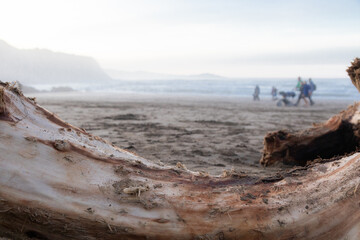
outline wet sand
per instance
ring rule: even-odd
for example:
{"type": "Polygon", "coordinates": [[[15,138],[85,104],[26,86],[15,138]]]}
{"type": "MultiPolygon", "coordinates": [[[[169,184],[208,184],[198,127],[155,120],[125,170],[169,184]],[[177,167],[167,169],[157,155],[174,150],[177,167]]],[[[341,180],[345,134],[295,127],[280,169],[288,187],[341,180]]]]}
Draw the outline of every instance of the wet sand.
{"type": "Polygon", "coordinates": [[[268,99],[258,102],[254,102],[248,99],[234,97],[204,96],[139,95],[127,94],[115,95],[111,94],[68,93],[64,94],[37,94],[36,97],[39,104],[56,114],[66,121],[106,140],[122,148],[154,161],[160,161],[169,165],[175,165],[178,161],[184,164],[191,170],[208,172],[214,174],[219,174],[225,169],[234,169],[240,172],[262,174],[260,173],[279,171],[277,167],[266,169],[260,166],[259,162],[263,145],[263,137],[267,132],[283,129],[298,130],[310,127],[313,123],[325,121],[333,115],[344,109],[354,102],[342,101],[319,100],[315,98],[316,104],[311,107],[302,106],[298,107],[277,107],[274,101],[268,99]]]}

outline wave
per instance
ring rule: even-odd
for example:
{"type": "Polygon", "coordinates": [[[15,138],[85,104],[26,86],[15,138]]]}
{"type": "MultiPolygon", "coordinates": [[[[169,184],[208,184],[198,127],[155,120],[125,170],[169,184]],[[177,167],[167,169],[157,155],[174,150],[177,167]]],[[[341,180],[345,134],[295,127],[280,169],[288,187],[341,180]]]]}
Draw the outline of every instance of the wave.
{"type": "MultiPolygon", "coordinates": [[[[143,80],[139,81],[129,80],[118,80],[109,85],[79,85],[79,84],[69,87],[82,91],[105,92],[120,92],[141,93],[164,94],[176,94],[207,95],[215,95],[238,96],[252,96],[255,86],[259,84],[260,90],[260,96],[270,96],[271,89],[274,85],[279,91],[294,91],[297,81],[295,78],[293,79],[242,79],[206,80],[143,80]]],[[[349,99],[360,100],[360,95],[349,79],[312,79],[318,87],[314,93],[314,97],[319,98],[349,99]]],[[[34,87],[41,89],[51,88],[50,86],[44,85],[35,85],[34,87]]]]}

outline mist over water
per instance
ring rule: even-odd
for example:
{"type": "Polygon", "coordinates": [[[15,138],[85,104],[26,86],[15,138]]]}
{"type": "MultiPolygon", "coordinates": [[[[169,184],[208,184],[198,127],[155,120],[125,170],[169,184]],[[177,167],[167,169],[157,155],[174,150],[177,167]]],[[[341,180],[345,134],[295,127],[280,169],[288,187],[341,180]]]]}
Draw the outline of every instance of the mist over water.
{"type": "MultiPolygon", "coordinates": [[[[43,49],[33,49],[27,50],[15,48],[4,41],[0,40],[0,81],[17,81],[26,86],[32,86],[39,90],[50,90],[54,87],[70,87],[75,90],[89,92],[116,92],[162,94],[195,95],[210,95],[251,97],[255,86],[259,84],[261,92],[260,97],[270,96],[272,85],[280,91],[293,91],[297,81],[297,74],[291,78],[228,78],[210,73],[194,75],[179,75],[150,72],[129,72],[116,70],[104,70],[93,58],[50,51],[43,49]]],[[[313,93],[315,98],[359,100],[359,94],[348,78],[313,78],[318,89],[313,93]]],[[[302,74],[303,80],[307,80],[312,74],[297,70],[298,74],[302,74]]],[[[283,71],[272,69],[276,75],[280,75],[283,71]]],[[[261,72],[266,76],[266,72],[261,72]]],[[[167,67],[163,66],[165,71],[167,67]]],[[[345,66],[343,71],[345,75],[345,66]]]]}

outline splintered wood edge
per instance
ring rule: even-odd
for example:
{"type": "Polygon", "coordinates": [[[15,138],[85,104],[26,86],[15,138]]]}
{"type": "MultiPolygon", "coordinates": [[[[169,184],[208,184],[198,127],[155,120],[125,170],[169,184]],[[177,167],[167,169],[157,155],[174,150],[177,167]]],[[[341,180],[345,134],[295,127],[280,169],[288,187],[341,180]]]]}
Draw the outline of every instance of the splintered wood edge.
{"type": "Polygon", "coordinates": [[[347,70],[347,72],[351,80],[354,85],[358,90],[360,93],[360,58],[355,58],[353,62],[350,64],[352,64],[347,70]]]}

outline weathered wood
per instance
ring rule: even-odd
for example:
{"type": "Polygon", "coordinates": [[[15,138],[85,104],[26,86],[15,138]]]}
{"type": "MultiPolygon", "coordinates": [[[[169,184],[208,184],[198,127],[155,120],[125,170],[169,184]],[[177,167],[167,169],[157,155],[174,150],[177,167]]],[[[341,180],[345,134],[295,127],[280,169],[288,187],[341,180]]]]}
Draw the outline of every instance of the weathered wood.
{"type": "Polygon", "coordinates": [[[349,76],[352,82],[356,88],[360,91],[360,58],[355,58],[351,65],[347,70],[349,76]]]}
{"type": "Polygon", "coordinates": [[[318,124],[311,128],[306,130],[293,133],[284,130],[268,133],[264,139],[264,144],[263,155],[260,161],[261,165],[268,166],[280,162],[287,164],[304,166],[308,163],[310,163],[315,160],[320,161],[323,159],[331,159],[334,157],[342,156],[356,151],[360,145],[360,124],[358,120],[359,116],[358,110],[360,105],[358,103],[348,107],[348,109],[334,116],[324,123],[318,124]]]}
{"type": "MultiPolygon", "coordinates": [[[[303,239],[360,239],[360,173],[360,153],[355,153],[332,162],[316,163],[303,167],[299,167],[272,177],[263,179],[227,171],[222,176],[211,176],[198,172],[189,171],[181,163],[174,167],[163,166],[116,147],[103,140],[65,122],[24,96],[18,91],[3,83],[0,87],[0,101],[3,107],[0,113],[0,237],[8,237],[12,239],[36,238],[41,239],[303,239]]],[[[350,122],[360,118],[357,104],[349,112],[353,112],[350,122]]],[[[335,122],[326,127],[337,126],[335,122]]],[[[336,117],[329,121],[336,122],[336,117]]],[[[342,118],[348,113],[344,111],[342,118]]]]}

